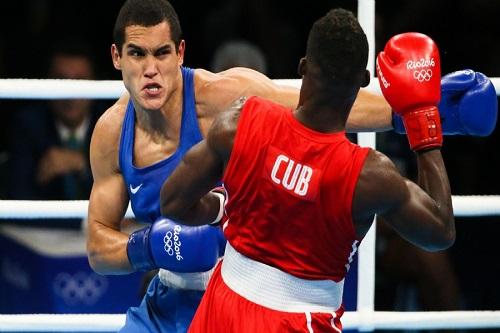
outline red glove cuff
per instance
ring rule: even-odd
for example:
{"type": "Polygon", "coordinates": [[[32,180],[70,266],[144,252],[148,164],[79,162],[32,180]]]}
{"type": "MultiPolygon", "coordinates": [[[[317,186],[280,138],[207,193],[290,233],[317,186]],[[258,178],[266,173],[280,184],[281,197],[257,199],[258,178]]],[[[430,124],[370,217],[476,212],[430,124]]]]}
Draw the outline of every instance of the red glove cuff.
{"type": "Polygon", "coordinates": [[[436,106],[430,106],[407,112],[402,115],[404,124],[411,149],[415,151],[423,150],[431,148],[441,147],[443,142],[440,115],[436,106]]]}

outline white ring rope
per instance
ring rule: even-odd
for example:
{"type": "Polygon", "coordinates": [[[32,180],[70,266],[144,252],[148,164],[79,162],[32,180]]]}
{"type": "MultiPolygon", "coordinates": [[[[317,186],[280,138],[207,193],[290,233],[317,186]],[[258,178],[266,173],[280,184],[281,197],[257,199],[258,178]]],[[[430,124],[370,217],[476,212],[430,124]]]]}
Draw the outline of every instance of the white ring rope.
{"type": "MultiPolygon", "coordinates": [[[[78,98],[107,99],[115,99],[120,97],[125,91],[122,81],[114,80],[70,80],[48,79],[0,79],[0,99],[74,99],[78,98]]],[[[301,79],[279,79],[274,81],[279,84],[284,85],[290,85],[296,87],[300,87],[301,83],[301,79]]],[[[380,88],[377,80],[372,80],[368,88],[372,92],[380,93],[380,88]]],[[[500,78],[491,78],[496,90],[498,96],[500,94],[500,78]]]]}
{"type": "MultiPolygon", "coordinates": [[[[88,200],[70,200],[64,201],[60,200],[44,201],[20,200],[0,200],[0,219],[33,219],[56,218],[87,218],[88,212],[88,200]]],[[[134,215],[129,204],[125,217],[134,217],[134,215]]]]}
{"type": "MultiPolygon", "coordinates": [[[[432,312],[392,312],[376,311],[367,313],[347,311],[342,318],[343,329],[358,329],[362,331],[371,331],[377,329],[398,329],[402,330],[413,329],[471,329],[500,328],[500,311],[454,311],[432,312]]],[[[22,332],[26,331],[35,332],[84,332],[117,332],[125,323],[125,315],[93,314],[60,315],[44,314],[35,314],[33,315],[0,315],[0,331],[22,332]]]]}
{"type": "MultiPolygon", "coordinates": [[[[68,201],[41,201],[19,200],[0,200],[0,219],[32,219],[55,218],[86,218],[88,210],[88,200],[68,201]]],[[[468,196],[452,196],[455,217],[490,216],[495,216],[500,215],[500,195],[494,195],[488,196],[484,195],[472,195],[468,196]]],[[[135,217],[129,206],[125,217],[135,217]]]]}
{"type": "Polygon", "coordinates": [[[0,79],[0,98],[7,99],[69,99],[78,98],[101,99],[115,99],[121,96],[126,91],[122,81],[114,80],[90,80],[34,79],[0,79]]]}

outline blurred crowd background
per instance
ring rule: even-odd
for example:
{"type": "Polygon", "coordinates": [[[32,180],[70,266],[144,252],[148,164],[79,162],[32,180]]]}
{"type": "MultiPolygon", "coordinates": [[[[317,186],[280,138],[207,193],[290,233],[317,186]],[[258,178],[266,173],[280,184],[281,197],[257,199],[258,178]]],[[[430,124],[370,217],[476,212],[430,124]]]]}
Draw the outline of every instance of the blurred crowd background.
{"type": "MultiPolygon", "coordinates": [[[[303,55],[307,34],[312,22],[332,7],[342,7],[357,12],[357,1],[323,0],[300,2],[277,0],[219,0],[193,1],[171,0],[179,15],[187,45],[185,65],[218,71],[233,65],[241,65],[258,69],[274,79],[297,78],[296,70],[299,58],[303,55]]],[[[457,242],[449,251],[431,255],[417,250],[379,224],[379,238],[377,242],[377,272],[376,309],[381,310],[403,310],[500,309],[500,265],[496,257],[500,227],[500,217],[457,218],[457,242]]],[[[60,101],[0,100],[0,199],[87,199],[91,181],[87,160],[88,138],[95,120],[113,101],[60,101]],[[76,130],[77,143],[66,143],[74,133],[63,130],[61,124],[76,130]]],[[[0,2],[0,78],[65,78],[120,79],[120,73],[113,69],[110,54],[113,25],[122,0],[91,1],[20,0],[0,2]]],[[[431,36],[440,48],[443,74],[470,67],[491,77],[500,77],[500,24],[500,2],[488,0],[389,1],[376,2],[376,52],[380,51],[391,36],[401,32],[418,31],[431,36]]],[[[443,152],[451,183],[453,195],[500,194],[499,129],[490,136],[485,138],[459,137],[445,137],[443,152]]],[[[415,178],[415,164],[405,137],[390,132],[378,134],[378,148],[396,161],[401,170],[410,177],[415,178]]],[[[64,221],[44,221],[52,227],[65,227],[64,221]]]]}

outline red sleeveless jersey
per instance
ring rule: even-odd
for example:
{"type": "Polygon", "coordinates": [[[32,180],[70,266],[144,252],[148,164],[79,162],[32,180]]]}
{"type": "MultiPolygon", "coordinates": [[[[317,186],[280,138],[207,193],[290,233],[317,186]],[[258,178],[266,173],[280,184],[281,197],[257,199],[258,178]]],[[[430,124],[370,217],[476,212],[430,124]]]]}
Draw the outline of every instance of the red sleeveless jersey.
{"type": "Polygon", "coordinates": [[[347,139],[344,131],[331,134],[320,133],[307,128],[295,119],[290,109],[253,96],[246,103],[241,112],[231,156],[224,174],[223,181],[228,194],[226,209],[227,222],[224,232],[229,242],[239,253],[303,279],[329,279],[338,282],[344,278],[360,240],[356,237],[351,215],[354,189],[369,149],[360,147],[347,139]]]}

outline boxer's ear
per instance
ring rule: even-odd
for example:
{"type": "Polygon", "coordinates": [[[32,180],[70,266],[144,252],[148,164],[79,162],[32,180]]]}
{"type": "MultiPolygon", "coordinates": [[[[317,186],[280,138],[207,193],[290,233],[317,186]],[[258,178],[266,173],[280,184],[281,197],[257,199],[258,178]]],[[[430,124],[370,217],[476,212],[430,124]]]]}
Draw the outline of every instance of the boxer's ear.
{"type": "Polygon", "coordinates": [[[112,44],[111,49],[111,55],[113,64],[116,70],[121,70],[121,65],[120,61],[121,57],[121,53],[116,44],[112,44]]]}

